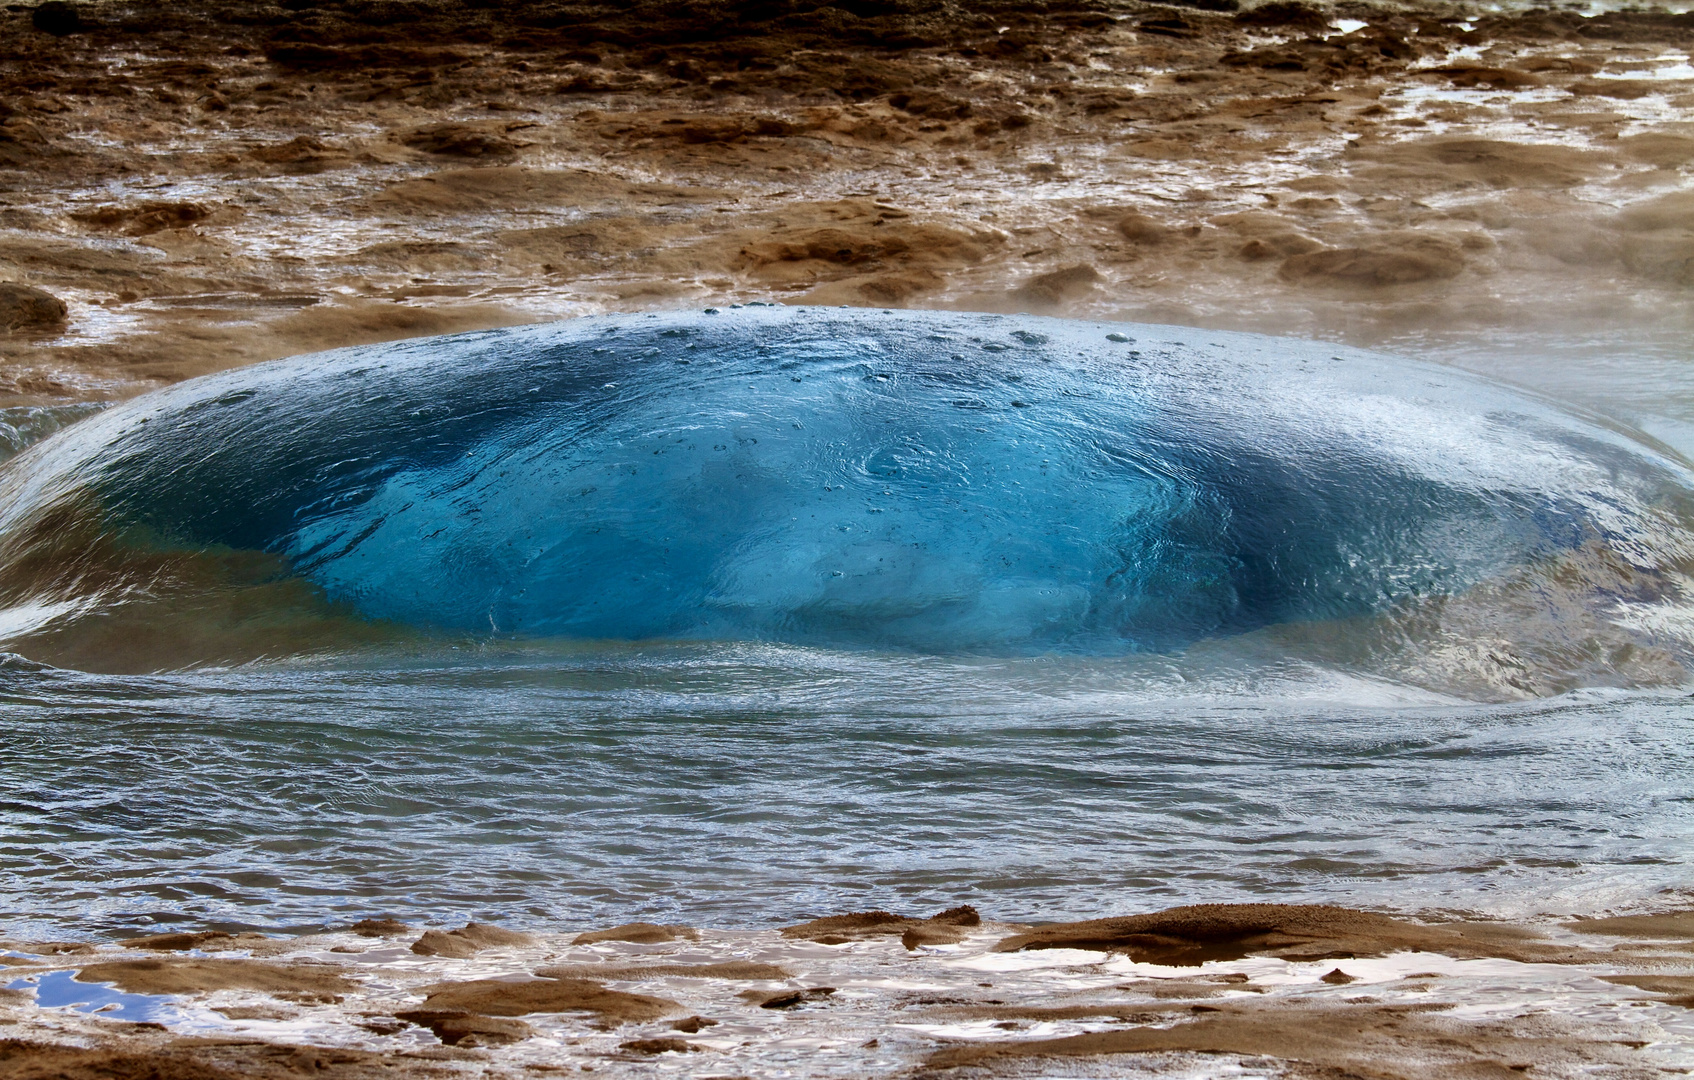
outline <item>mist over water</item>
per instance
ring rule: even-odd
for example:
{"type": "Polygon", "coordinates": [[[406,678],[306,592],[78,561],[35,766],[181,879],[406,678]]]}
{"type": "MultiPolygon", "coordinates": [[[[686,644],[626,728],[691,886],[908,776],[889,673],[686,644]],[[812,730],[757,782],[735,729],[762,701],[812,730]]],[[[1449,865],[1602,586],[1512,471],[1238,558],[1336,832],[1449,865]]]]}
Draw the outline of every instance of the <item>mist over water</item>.
{"type": "Polygon", "coordinates": [[[660,919],[750,925],[850,908],[972,903],[997,916],[1058,919],[1201,900],[1304,899],[1524,915],[1640,906],[1683,878],[1686,668],[1694,643],[1687,589],[1694,481],[1678,454],[1627,427],[1454,371],[1318,344],[1177,328],[970,315],[753,308],[712,313],[610,318],[339,351],[200,379],[87,418],[15,458],[0,475],[0,633],[15,656],[0,666],[0,739],[14,759],[0,816],[0,916],[43,933],[114,932],[174,923],[303,928],[373,914],[547,924],[660,919]]]}

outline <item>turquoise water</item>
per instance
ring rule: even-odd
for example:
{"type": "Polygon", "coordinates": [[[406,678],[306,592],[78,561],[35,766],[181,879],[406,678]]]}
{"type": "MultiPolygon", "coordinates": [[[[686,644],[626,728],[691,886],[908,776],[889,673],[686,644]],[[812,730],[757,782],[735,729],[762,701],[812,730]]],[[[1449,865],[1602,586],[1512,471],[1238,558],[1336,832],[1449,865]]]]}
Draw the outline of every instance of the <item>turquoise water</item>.
{"type": "Polygon", "coordinates": [[[851,908],[972,904],[998,917],[1060,918],[1211,899],[1301,898],[1525,916],[1652,904],[1686,881],[1685,750],[1691,471],[1677,454],[1623,426],[1458,372],[1324,345],[1174,328],[988,316],[751,308],[579,322],[342,351],[202,379],[85,418],[16,457],[0,475],[0,638],[0,919],[11,933],[108,934],[180,924],[298,930],[374,915],[549,925],[654,919],[752,926],[851,908]]]}

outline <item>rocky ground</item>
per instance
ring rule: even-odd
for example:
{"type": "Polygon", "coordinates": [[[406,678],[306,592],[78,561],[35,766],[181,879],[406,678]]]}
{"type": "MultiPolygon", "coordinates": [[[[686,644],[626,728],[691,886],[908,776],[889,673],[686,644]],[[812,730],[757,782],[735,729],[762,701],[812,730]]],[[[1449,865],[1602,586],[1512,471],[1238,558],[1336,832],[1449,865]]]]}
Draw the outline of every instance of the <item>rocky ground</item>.
{"type": "Polygon", "coordinates": [[[817,1077],[1154,1076],[1507,1080],[1515,1076],[1637,1078],[1683,1075],[1694,1061],[1689,913],[1599,920],[1527,929],[1489,923],[1421,923],[1328,906],[1211,905],[1040,928],[986,922],[968,906],[917,919],[879,912],[827,917],[784,929],[734,932],[639,924],[577,934],[519,933],[487,925],[419,932],[387,918],[290,940],[212,931],[164,934],[102,947],[68,942],[5,942],[10,990],[0,990],[0,1075],[21,1080],[176,1080],[515,1077],[592,1072],[615,1076],[817,1077]]]}
{"type": "Polygon", "coordinates": [[[1467,8],[1271,3],[1239,12],[1110,0],[764,0],[602,4],[508,0],[180,0],[170,3],[11,4],[0,15],[0,283],[0,391],[18,405],[118,397],[209,370],[330,346],[600,312],[745,300],[1021,310],[1294,332],[1441,353],[1443,341],[1605,334],[1620,326],[1672,344],[1694,338],[1693,15],[1658,12],[1479,14],[1467,8]]]}

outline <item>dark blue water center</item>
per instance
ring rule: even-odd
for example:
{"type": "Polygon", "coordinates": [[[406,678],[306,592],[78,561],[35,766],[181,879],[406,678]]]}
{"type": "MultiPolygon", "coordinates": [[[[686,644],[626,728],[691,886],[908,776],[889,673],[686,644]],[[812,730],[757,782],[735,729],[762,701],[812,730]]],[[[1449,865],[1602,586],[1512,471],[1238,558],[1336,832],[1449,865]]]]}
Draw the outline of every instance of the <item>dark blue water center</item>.
{"type": "Polygon", "coordinates": [[[1685,478],[1679,466],[1537,401],[1453,372],[1318,345],[1212,332],[978,315],[754,307],[720,312],[611,317],[346,350],[206,378],[117,408],[32,451],[36,502],[94,491],[111,532],[159,549],[246,549],[274,553],[328,596],[371,618],[455,631],[600,639],[715,638],[950,651],[1137,651],[1280,623],[1364,616],[1419,598],[1456,593],[1520,565],[1596,544],[1643,552],[1643,516],[1681,515],[1685,478]]]}

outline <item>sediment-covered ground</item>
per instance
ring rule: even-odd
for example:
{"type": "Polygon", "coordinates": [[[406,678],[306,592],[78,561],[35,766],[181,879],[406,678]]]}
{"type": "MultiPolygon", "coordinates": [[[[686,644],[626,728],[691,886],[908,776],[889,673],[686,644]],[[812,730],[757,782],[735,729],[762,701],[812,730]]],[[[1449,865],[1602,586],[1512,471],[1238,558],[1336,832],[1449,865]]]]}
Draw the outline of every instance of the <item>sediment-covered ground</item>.
{"type": "Polygon", "coordinates": [[[643,923],[584,933],[519,933],[487,925],[421,932],[385,918],[291,940],[211,931],[166,934],[110,945],[10,942],[1,958],[11,990],[0,990],[0,1074],[22,1080],[431,1077],[528,1076],[555,1074],[859,1077],[1105,1076],[1466,1078],[1682,1076],[1694,1062],[1692,921],[1686,913],[1517,928],[1497,923],[1421,923],[1330,906],[1215,905],[1037,928],[986,922],[970,907],[918,919],[881,912],[829,917],[776,931],[714,931],[643,923]]]}
{"type": "Polygon", "coordinates": [[[1465,7],[1270,4],[1231,13],[1113,0],[862,0],[604,4],[430,0],[205,1],[7,8],[0,16],[0,283],[0,390],[20,404],[122,396],[211,369],[349,343],[626,309],[765,301],[1034,311],[1283,331],[1453,355],[1508,339],[1547,343],[1618,332],[1675,350],[1694,332],[1694,195],[1688,188],[1694,153],[1694,13],[1545,11],[1481,14],[1465,7]]]}

